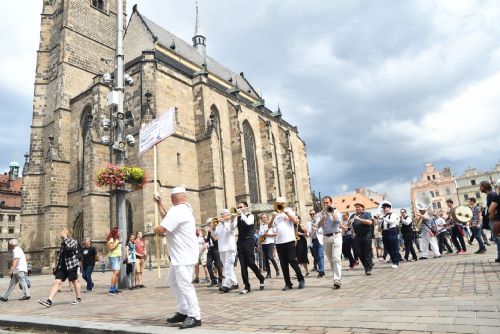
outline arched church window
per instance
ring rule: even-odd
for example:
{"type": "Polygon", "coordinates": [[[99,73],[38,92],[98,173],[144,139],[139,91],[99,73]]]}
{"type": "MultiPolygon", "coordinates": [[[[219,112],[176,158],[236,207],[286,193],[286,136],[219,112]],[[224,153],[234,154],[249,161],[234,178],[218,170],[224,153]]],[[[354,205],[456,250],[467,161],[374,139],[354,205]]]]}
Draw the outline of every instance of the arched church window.
{"type": "Polygon", "coordinates": [[[87,147],[87,143],[86,139],[89,133],[90,128],[92,119],[91,108],[88,106],[82,114],[80,124],[81,131],[81,135],[79,139],[79,148],[78,181],[78,188],[82,188],[84,184],[85,168],[85,159],[87,147]]]}
{"type": "Polygon", "coordinates": [[[83,240],[84,236],[84,217],[83,213],[80,213],[76,219],[73,228],[73,235],[74,239],[78,241],[79,244],[81,244],[83,240]]]}
{"type": "Polygon", "coordinates": [[[248,179],[249,190],[250,194],[250,203],[260,203],[260,197],[257,166],[256,153],[255,137],[251,127],[248,121],[243,121],[243,131],[246,159],[248,179]]]}

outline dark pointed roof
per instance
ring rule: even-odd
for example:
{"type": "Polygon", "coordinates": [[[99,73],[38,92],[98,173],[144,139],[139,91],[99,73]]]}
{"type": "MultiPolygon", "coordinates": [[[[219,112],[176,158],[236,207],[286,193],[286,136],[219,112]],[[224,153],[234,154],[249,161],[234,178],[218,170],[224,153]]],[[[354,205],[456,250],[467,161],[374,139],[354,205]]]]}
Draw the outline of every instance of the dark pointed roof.
{"type": "MultiPolygon", "coordinates": [[[[163,46],[169,49],[186,59],[199,66],[203,66],[204,62],[204,57],[199,53],[195,47],[180,38],[157,24],[143,15],[138,11],[136,6],[134,6],[134,11],[141,19],[146,26],[148,30],[152,35],[153,39],[163,46]],[[171,49],[171,45],[175,45],[175,49],[171,49]]],[[[221,79],[229,83],[231,78],[236,79],[240,89],[254,97],[260,99],[259,94],[254,89],[244,76],[229,69],[212,58],[208,56],[206,58],[207,70],[221,79]]]]}

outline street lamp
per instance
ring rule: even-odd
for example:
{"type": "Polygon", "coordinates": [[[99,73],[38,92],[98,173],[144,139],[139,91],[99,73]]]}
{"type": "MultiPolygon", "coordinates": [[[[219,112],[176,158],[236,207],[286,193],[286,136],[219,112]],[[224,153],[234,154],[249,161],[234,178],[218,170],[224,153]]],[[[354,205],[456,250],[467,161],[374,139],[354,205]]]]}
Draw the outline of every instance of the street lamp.
{"type": "Polygon", "coordinates": [[[151,246],[152,224],[148,222],[147,227],[148,234],[150,237],[148,241],[148,250],[149,266],[148,270],[151,271],[152,271],[152,259],[151,246]]]}
{"type": "MultiPolygon", "coordinates": [[[[101,143],[105,145],[111,146],[115,154],[115,161],[120,166],[124,166],[124,161],[127,157],[127,146],[133,147],[136,141],[132,135],[125,136],[125,128],[129,126],[134,126],[134,120],[131,112],[124,113],[124,82],[131,87],[134,83],[133,79],[129,76],[124,74],[123,28],[123,0],[116,0],[116,7],[117,19],[116,52],[115,63],[116,69],[114,79],[110,73],[104,73],[102,80],[106,85],[110,86],[112,90],[108,95],[108,106],[116,110],[112,114],[112,119],[104,118],[101,122],[103,133],[101,137],[101,143]]],[[[127,236],[125,197],[127,190],[118,188],[114,191],[116,200],[116,217],[122,238],[126,240],[127,236]]],[[[126,264],[121,261],[119,284],[120,288],[126,287],[126,264]]],[[[122,256],[126,255],[126,246],[124,241],[121,245],[122,256]]]]}

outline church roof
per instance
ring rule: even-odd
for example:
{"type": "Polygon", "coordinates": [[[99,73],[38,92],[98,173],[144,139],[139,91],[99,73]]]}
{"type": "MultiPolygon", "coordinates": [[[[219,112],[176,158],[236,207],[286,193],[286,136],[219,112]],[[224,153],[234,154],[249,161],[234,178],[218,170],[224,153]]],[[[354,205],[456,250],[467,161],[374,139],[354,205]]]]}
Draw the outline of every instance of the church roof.
{"type": "MultiPolygon", "coordinates": [[[[186,59],[199,66],[203,66],[205,62],[203,55],[199,53],[197,49],[189,43],[180,38],[143,15],[139,13],[136,6],[134,6],[134,11],[141,19],[155,40],[164,47],[169,49],[186,59]],[[171,47],[175,44],[175,48],[171,47]]],[[[252,86],[242,74],[238,74],[218,62],[209,56],[206,56],[206,60],[207,70],[211,73],[239,88],[242,91],[244,91],[254,97],[259,99],[261,98],[252,86]]]]}

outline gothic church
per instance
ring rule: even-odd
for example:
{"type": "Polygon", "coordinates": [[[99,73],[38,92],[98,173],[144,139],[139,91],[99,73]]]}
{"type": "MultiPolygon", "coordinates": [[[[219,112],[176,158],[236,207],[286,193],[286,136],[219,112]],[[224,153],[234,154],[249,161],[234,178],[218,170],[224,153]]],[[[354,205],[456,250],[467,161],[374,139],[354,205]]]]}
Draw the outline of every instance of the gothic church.
{"type": "MultiPolygon", "coordinates": [[[[134,114],[135,125],[126,131],[138,140],[141,126],[172,107],[176,108],[176,133],[158,145],[158,186],[162,197],[168,199],[171,187],[185,185],[199,225],[223,208],[232,207],[242,200],[249,202],[254,212],[271,211],[276,196],[285,196],[293,208],[304,218],[312,204],[310,181],[305,143],[299,136],[297,128],[283,120],[280,110],[269,110],[244,73],[235,73],[207,55],[205,38],[199,29],[197,16],[195,34],[190,44],[146,18],[135,6],[129,20],[122,18],[126,29],[124,40],[126,72],[136,83],[125,89],[125,111],[134,114]]],[[[111,87],[103,83],[102,74],[113,70],[116,40],[116,0],[44,0],[34,91],[30,149],[24,168],[21,225],[21,242],[35,269],[53,266],[60,241],[59,234],[62,227],[71,227],[76,238],[91,237],[100,252],[104,251],[105,238],[111,227],[115,225],[114,202],[109,189],[96,187],[95,175],[104,166],[114,160],[110,147],[101,143],[103,132],[101,121],[111,113],[106,100],[111,87]]],[[[127,164],[142,166],[150,178],[144,189],[126,194],[128,231],[148,231],[154,222],[153,181],[153,155],[151,151],[138,157],[137,146],[128,150],[127,164]]]]}

